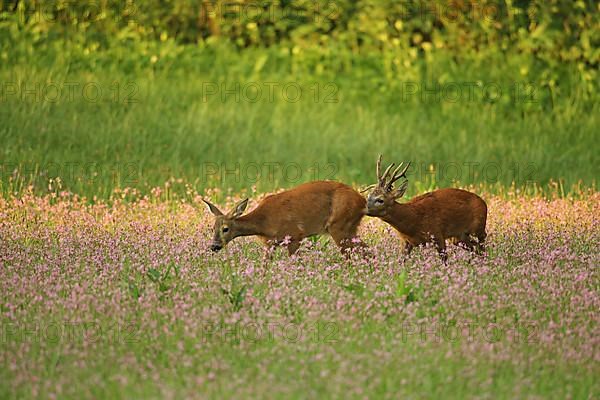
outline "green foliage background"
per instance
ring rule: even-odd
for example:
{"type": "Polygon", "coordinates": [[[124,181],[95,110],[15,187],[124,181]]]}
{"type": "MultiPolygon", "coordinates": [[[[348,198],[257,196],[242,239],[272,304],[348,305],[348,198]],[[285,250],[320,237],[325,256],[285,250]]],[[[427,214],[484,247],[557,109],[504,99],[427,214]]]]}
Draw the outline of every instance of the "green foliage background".
{"type": "Polygon", "coordinates": [[[592,71],[597,67],[600,54],[598,47],[600,36],[597,2],[560,0],[542,1],[468,1],[336,0],[261,1],[249,0],[228,1],[154,0],[141,2],[125,1],[25,1],[2,1],[3,18],[11,31],[26,28],[35,42],[68,35],[70,40],[99,49],[106,48],[116,41],[166,40],[172,38],[178,43],[198,43],[225,38],[241,48],[289,43],[302,50],[311,49],[325,56],[331,49],[347,51],[354,55],[375,52],[389,52],[405,56],[412,48],[422,51],[448,51],[457,56],[483,58],[489,53],[513,51],[534,55],[550,67],[555,67],[561,62],[580,62],[592,71]]]}

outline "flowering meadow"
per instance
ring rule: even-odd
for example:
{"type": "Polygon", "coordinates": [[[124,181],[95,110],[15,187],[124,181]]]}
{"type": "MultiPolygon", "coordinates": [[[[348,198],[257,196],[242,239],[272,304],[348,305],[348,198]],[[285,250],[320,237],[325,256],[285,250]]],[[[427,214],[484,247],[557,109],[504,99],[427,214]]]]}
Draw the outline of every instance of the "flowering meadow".
{"type": "MultiPolygon", "coordinates": [[[[349,398],[599,398],[600,386],[600,194],[592,190],[573,197],[525,197],[512,194],[482,195],[489,205],[487,256],[481,257],[450,245],[448,265],[442,264],[434,248],[420,248],[404,259],[401,241],[390,227],[375,218],[364,218],[359,233],[374,251],[373,259],[362,259],[357,253],[346,260],[328,236],[305,241],[295,257],[279,248],[271,261],[263,258],[263,247],[252,238],[238,238],[219,253],[209,252],[213,220],[197,196],[191,200],[165,199],[158,190],[151,195],[129,198],[125,192],[109,201],[91,201],[66,192],[43,196],[28,194],[0,199],[0,398],[349,398]]],[[[228,198],[219,205],[231,205],[238,198],[228,198]]],[[[249,209],[257,205],[257,196],[253,197],[249,209]]]]}

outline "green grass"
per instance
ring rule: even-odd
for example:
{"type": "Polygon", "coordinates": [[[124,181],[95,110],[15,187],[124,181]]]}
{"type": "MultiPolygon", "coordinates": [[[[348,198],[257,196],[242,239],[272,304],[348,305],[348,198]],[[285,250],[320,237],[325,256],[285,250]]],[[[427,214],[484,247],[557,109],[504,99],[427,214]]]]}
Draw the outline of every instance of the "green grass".
{"type": "Polygon", "coordinates": [[[375,156],[384,152],[386,162],[412,160],[413,193],[435,186],[458,184],[546,185],[552,180],[561,180],[567,189],[579,182],[591,187],[596,181],[599,149],[596,140],[600,102],[583,98],[572,76],[552,91],[533,83],[534,94],[510,97],[515,84],[525,85],[537,77],[519,75],[519,67],[524,61],[516,58],[488,66],[467,63],[461,66],[443,59],[433,64],[424,64],[411,75],[390,75],[382,60],[358,59],[354,65],[340,67],[339,75],[300,67],[281,49],[235,51],[185,47],[174,57],[165,57],[153,65],[149,55],[134,57],[125,48],[87,56],[71,51],[46,50],[35,52],[33,59],[18,57],[0,70],[3,94],[0,114],[2,193],[20,191],[31,183],[38,192],[47,192],[50,178],[61,177],[61,187],[83,195],[108,197],[115,187],[133,186],[145,193],[172,177],[180,178],[201,190],[207,187],[246,189],[255,185],[264,191],[312,180],[332,178],[361,185],[373,183],[375,156]],[[475,81],[499,86],[504,93],[494,102],[487,101],[479,88],[472,97],[466,88],[475,81]],[[433,85],[438,82],[442,98],[406,94],[407,85],[433,85]],[[231,90],[237,82],[241,99],[206,94],[207,85],[224,85],[231,90]],[[282,86],[295,82],[303,88],[301,100],[292,103],[282,96],[282,86]],[[261,88],[262,94],[257,102],[250,101],[251,92],[244,96],[243,87],[250,82],[261,88]],[[89,96],[94,96],[93,86],[102,89],[102,95],[94,102],[82,96],[84,85],[89,84],[89,96]],[[450,100],[453,83],[463,87],[458,101],[450,100]],[[50,81],[62,87],[62,96],[57,102],[49,101],[57,94],[50,81]],[[268,82],[276,83],[272,102],[269,98],[268,82]],[[65,82],[76,83],[72,100],[65,82]],[[25,94],[23,88],[35,89],[36,95],[25,94]],[[13,96],[14,85],[25,85],[13,96]]]}
{"type": "MultiPolygon", "coordinates": [[[[35,367],[46,372],[38,378],[51,383],[68,372],[71,385],[64,387],[64,398],[101,398],[162,397],[170,392],[178,397],[213,398],[251,397],[272,398],[337,398],[363,398],[365,394],[377,398],[395,397],[410,398],[470,398],[476,393],[488,393],[499,399],[540,396],[544,398],[587,398],[597,392],[598,387],[591,369],[571,363],[559,362],[550,368],[547,361],[530,360],[526,366],[514,364],[513,360],[499,361],[461,356],[451,343],[425,344],[411,338],[404,342],[392,339],[372,338],[369,333],[349,328],[338,334],[333,342],[324,343],[302,341],[298,343],[279,338],[240,342],[200,338],[193,342],[185,342],[186,363],[178,362],[168,355],[181,353],[177,346],[178,336],[150,342],[140,339],[133,343],[97,344],[107,350],[85,358],[86,365],[95,365],[94,369],[73,367],[76,357],[68,355],[83,345],[60,342],[52,349],[39,349],[46,364],[35,367]],[[118,355],[147,361],[152,368],[160,370],[160,381],[155,380],[114,363],[118,355]],[[210,371],[216,372],[214,379],[210,379],[210,371]],[[385,358],[374,356],[386,353],[385,358]],[[102,384],[94,381],[102,378],[102,384]]],[[[534,353],[535,346],[523,346],[521,356],[525,359],[534,353]]],[[[26,386],[21,393],[11,393],[21,398],[34,398],[26,386]]],[[[372,329],[389,330],[389,324],[382,323],[372,329]]]]}

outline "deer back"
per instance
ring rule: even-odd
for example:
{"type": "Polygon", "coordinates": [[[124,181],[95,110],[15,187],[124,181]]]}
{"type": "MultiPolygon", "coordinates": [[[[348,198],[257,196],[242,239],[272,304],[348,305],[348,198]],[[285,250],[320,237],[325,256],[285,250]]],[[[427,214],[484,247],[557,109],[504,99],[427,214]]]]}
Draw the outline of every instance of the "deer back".
{"type": "Polygon", "coordinates": [[[422,230],[439,233],[445,238],[460,236],[465,233],[478,232],[485,229],[487,214],[487,207],[485,202],[476,194],[460,189],[449,188],[447,189],[440,189],[430,193],[416,197],[404,205],[413,211],[416,216],[416,222],[420,224],[422,230]]]}

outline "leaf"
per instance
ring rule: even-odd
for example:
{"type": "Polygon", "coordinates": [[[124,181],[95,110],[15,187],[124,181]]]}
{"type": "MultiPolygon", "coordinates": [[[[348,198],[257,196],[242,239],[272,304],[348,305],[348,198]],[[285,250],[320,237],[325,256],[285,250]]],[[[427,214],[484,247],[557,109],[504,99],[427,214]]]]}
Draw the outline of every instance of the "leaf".
{"type": "Polygon", "coordinates": [[[155,283],[159,281],[161,277],[161,275],[159,271],[155,269],[152,268],[147,271],[147,274],[150,280],[151,280],[155,283]]]}
{"type": "Polygon", "coordinates": [[[230,296],[230,300],[233,306],[235,311],[239,311],[241,308],[243,304],[245,297],[246,290],[247,288],[245,284],[241,289],[236,292],[233,296],[230,296]]]}
{"type": "Polygon", "coordinates": [[[159,291],[164,292],[168,290],[169,288],[169,286],[164,282],[160,282],[159,287],[159,291]]]}
{"type": "Polygon", "coordinates": [[[406,296],[409,292],[410,290],[406,286],[406,281],[407,275],[405,271],[403,271],[397,278],[397,282],[396,293],[398,297],[406,296]]]}

